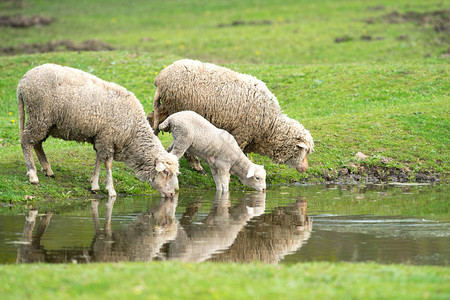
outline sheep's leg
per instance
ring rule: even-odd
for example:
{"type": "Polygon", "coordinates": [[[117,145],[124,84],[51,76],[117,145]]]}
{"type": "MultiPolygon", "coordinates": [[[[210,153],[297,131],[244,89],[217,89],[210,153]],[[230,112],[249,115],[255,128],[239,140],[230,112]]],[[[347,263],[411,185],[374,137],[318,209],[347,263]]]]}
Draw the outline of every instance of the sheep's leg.
{"type": "Polygon", "coordinates": [[[100,233],[100,224],[98,211],[98,207],[99,201],[95,200],[92,200],[91,203],[91,212],[93,220],[94,230],[96,235],[99,235],[100,233]]]}
{"type": "Polygon", "coordinates": [[[40,222],[36,231],[34,235],[33,234],[33,239],[32,243],[34,247],[34,248],[38,249],[40,246],[41,239],[43,235],[47,229],[50,223],[51,218],[52,216],[52,212],[46,212],[46,215],[41,218],[40,222]]]}
{"type": "Polygon", "coordinates": [[[106,190],[108,191],[108,195],[111,197],[113,197],[117,195],[115,190],[114,189],[112,174],[112,165],[113,159],[112,157],[108,157],[105,161],[106,173],[106,190]]]}
{"type": "Polygon", "coordinates": [[[30,183],[35,184],[39,184],[39,180],[37,176],[36,166],[35,165],[33,155],[33,145],[29,144],[22,143],[22,148],[27,172],[26,174],[29,178],[30,183]]]}
{"type": "Polygon", "coordinates": [[[36,143],[35,141],[43,141],[46,136],[48,127],[43,124],[34,128],[29,124],[33,123],[32,119],[28,121],[26,128],[23,132],[21,138],[21,143],[26,167],[27,171],[27,176],[29,176],[30,183],[35,184],[39,184],[39,180],[37,176],[37,172],[33,156],[33,148],[36,143]]]}
{"type": "Polygon", "coordinates": [[[99,157],[98,153],[97,152],[96,159],[94,169],[91,179],[91,190],[93,191],[97,191],[100,189],[99,184],[99,176],[101,164],[101,160],[99,157]]]}
{"type": "Polygon", "coordinates": [[[52,171],[50,163],[49,163],[45,153],[42,146],[43,141],[39,141],[41,142],[37,142],[34,146],[34,149],[41,165],[43,171],[45,172],[46,176],[54,178],[55,176],[53,171],[52,171]]]}
{"type": "Polygon", "coordinates": [[[191,155],[187,153],[185,153],[184,156],[192,168],[199,173],[205,175],[207,175],[206,171],[205,171],[201,165],[199,158],[193,155],[191,155]]]}
{"type": "Polygon", "coordinates": [[[109,197],[108,201],[106,204],[106,209],[105,218],[104,229],[106,236],[111,237],[112,235],[111,224],[112,212],[116,197],[109,197]]]}

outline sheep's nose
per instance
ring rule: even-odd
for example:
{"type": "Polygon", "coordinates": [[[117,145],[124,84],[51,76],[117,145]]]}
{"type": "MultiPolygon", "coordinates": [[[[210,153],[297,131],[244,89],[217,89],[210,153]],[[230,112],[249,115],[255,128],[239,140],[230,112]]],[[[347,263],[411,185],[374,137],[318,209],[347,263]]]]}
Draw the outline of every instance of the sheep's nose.
{"type": "Polygon", "coordinates": [[[265,192],[266,190],[266,188],[264,188],[263,187],[262,192],[265,192]]]}
{"type": "Polygon", "coordinates": [[[169,192],[165,193],[166,198],[167,197],[171,197],[170,198],[174,197],[174,194],[176,193],[172,192],[169,192]]]}

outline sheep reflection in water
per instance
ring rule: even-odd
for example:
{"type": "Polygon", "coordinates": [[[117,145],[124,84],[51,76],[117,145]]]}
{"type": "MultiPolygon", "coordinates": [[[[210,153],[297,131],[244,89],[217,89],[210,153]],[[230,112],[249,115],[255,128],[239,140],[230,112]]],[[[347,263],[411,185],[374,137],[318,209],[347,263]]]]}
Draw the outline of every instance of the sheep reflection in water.
{"type": "Polygon", "coordinates": [[[107,203],[104,227],[99,226],[98,201],[92,201],[91,210],[94,223],[95,233],[90,247],[47,251],[40,244],[41,237],[50,223],[51,213],[48,213],[43,217],[34,235],[32,234],[36,223],[37,211],[30,211],[26,221],[23,236],[19,247],[17,263],[44,262],[105,262],[167,260],[196,261],[244,262],[257,260],[269,263],[277,263],[287,254],[298,249],[310,237],[311,223],[306,212],[306,202],[300,200],[287,207],[279,207],[264,215],[266,193],[254,193],[245,195],[237,205],[231,206],[229,193],[218,193],[207,216],[198,222],[194,222],[201,203],[195,203],[188,207],[179,222],[175,216],[178,197],[163,199],[146,212],[138,215],[132,223],[121,229],[111,230],[111,218],[115,197],[111,197],[107,203]]]}

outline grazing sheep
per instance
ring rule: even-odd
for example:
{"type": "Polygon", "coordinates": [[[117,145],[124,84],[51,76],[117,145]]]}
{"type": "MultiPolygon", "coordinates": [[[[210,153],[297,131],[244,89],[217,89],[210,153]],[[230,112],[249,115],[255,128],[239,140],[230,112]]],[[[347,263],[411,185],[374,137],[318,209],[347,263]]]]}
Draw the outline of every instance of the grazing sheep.
{"type": "Polygon", "coordinates": [[[92,143],[96,152],[96,160],[91,182],[92,191],[99,190],[98,181],[101,161],[105,163],[106,171],[106,188],[110,196],[117,195],[114,189],[111,169],[113,160],[122,161],[135,171],[138,178],[147,181],[164,196],[173,196],[175,188],[178,188],[177,174],[178,170],[178,159],[166,152],[160,141],[153,133],[146,119],[142,105],[133,93],[116,84],[104,81],[92,75],[76,69],[52,64],[45,64],[29,70],[19,82],[17,91],[20,125],[20,136],[27,172],[31,183],[39,184],[32,152],[34,148],[43,170],[47,176],[54,177],[53,172],[41,144],[50,136],[68,140],[92,143]],[[28,116],[25,128],[25,110],[28,116]]]}
{"type": "Polygon", "coordinates": [[[156,89],[153,106],[155,110],[148,117],[156,133],[159,125],[167,116],[179,111],[192,110],[201,115],[217,127],[228,131],[236,140],[242,150],[246,153],[253,152],[270,157],[277,163],[284,163],[302,172],[306,170],[308,166],[307,154],[313,152],[314,144],[311,135],[301,124],[283,114],[276,98],[268,89],[264,83],[252,76],[238,73],[229,69],[210,64],[188,59],[177,61],[161,71],[155,81],[156,89]]]}
{"type": "Polygon", "coordinates": [[[203,117],[192,111],[183,111],[171,115],[162,123],[158,126],[161,131],[171,131],[174,140],[167,150],[179,158],[186,152],[199,157],[206,161],[210,167],[218,191],[228,191],[230,177],[230,173],[237,175],[244,184],[259,191],[265,191],[266,185],[265,181],[266,173],[263,166],[257,165],[251,162],[239,147],[233,136],[224,130],[219,129],[210,123],[203,117]]]}

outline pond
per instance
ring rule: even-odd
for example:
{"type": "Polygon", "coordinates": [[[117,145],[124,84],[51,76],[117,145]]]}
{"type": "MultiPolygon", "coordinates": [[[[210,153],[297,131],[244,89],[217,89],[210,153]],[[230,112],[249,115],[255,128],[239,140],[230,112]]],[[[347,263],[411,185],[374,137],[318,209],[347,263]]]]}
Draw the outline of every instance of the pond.
{"type": "Polygon", "coordinates": [[[244,262],[259,261],[271,264],[289,264],[308,261],[330,261],[396,263],[422,265],[449,265],[450,255],[450,241],[449,186],[376,185],[368,186],[311,186],[300,185],[272,187],[265,193],[239,191],[218,195],[213,191],[182,191],[174,199],[163,199],[158,196],[132,196],[86,200],[75,208],[65,206],[55,211],[42,211],[32,209],[21,215],[0,215],[0,264],[45,262],[50,263],[81,263],[131,261],[178,260],[189,262],[244,262]]]}

